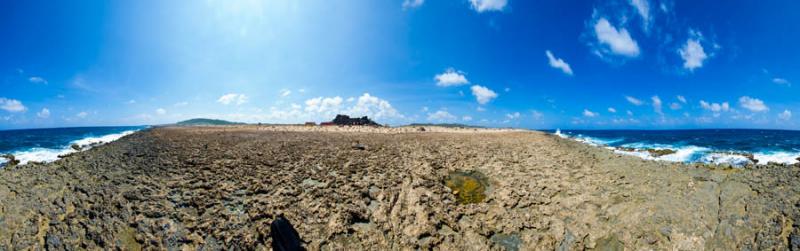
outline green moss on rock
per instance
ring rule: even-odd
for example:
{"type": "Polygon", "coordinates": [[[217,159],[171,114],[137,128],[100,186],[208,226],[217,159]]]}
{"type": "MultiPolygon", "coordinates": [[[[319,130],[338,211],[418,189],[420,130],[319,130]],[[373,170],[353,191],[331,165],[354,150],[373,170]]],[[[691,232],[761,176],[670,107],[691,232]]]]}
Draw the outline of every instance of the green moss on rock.
{"type": "Polygon", "coordinates": [[[463,204],[478,203],[484,201],[486,197],[486,191],[488,187],[488,179],[482,173],[475,171],[463,172],[465,171],[455,171],[450,173],[445,181],[445,185],[451,189],[455,195],[458,203],[463,204]]]}

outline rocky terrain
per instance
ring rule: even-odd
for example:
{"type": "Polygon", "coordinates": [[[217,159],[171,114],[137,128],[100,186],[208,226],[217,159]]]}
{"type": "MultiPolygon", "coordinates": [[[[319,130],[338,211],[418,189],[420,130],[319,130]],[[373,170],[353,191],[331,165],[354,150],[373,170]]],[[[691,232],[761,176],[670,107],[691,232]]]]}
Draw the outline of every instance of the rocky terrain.
{"type": "Polygon", "coordinates": [[[285,215],[297,229],[309,250],[408,250],[415,249],[466,250],[783,250],[800,248],[800,166],[771,165],[737,169],[647,161],[538,132],[487,129],[318,127],[233,126],[211,127],[158,128],[136,133],[111,143],[73,154],[51,164],[31,164],[0,170],[0,250],[30,249],[213,250],[262,250],[270,247],[269,224],[277,215],[285,215]]]}

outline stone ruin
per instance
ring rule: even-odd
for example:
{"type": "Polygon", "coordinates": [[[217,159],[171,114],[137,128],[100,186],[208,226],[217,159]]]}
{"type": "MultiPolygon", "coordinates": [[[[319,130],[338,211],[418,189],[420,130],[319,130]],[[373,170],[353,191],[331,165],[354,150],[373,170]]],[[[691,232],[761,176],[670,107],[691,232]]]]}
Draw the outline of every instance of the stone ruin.
{"type": "Polygon", "coordinates": [[[351,118],[347,115],[338,114],[331,123],[335,125],[339,125],[342,126],[346,125],[351,126],[381,126],[381,125],[373,121],[366,116],[364,116],[360,118],[351,118]]]}

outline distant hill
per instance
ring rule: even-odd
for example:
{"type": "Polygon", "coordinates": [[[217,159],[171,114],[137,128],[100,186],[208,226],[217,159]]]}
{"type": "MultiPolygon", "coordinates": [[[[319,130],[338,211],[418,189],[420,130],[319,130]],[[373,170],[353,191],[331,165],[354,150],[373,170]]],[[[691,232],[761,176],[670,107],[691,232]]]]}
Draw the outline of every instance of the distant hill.
{"type": "Polygon", "coordinates": [[[224,120],[211,119],[201,118],[194,118],[196,119],[191,119],[175,123],[177,124],[175,125],[184,126],[198,126],[219,125],[241,125],[245,123],[243,123],[226,121],[224,120]]]}
{"type": "Polygon", "coordinates": [[[407,125],[410,126],[418,126],[416,127],[423,126],[436,126],[440,127],[459,128],[486,128],[482,126],[469,125],[454,123],[441,123],[437,124],[431,123],[414,123],[412,124],[407,125]]]}

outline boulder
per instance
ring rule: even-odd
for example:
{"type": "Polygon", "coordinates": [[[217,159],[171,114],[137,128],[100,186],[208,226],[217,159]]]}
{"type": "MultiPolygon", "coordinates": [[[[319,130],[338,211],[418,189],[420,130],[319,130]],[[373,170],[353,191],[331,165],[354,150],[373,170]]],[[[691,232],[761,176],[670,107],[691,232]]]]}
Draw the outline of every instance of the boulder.
{"type": "Polygon", "coordinates": [[[16,157],[11,154],[2,154],[4,155],[0,155],[0,158],[4,158],[8,161],[3,165],[5,166],[12,167],[17,165],[21,162],[18,160],[14,158],[16,157]]]}

